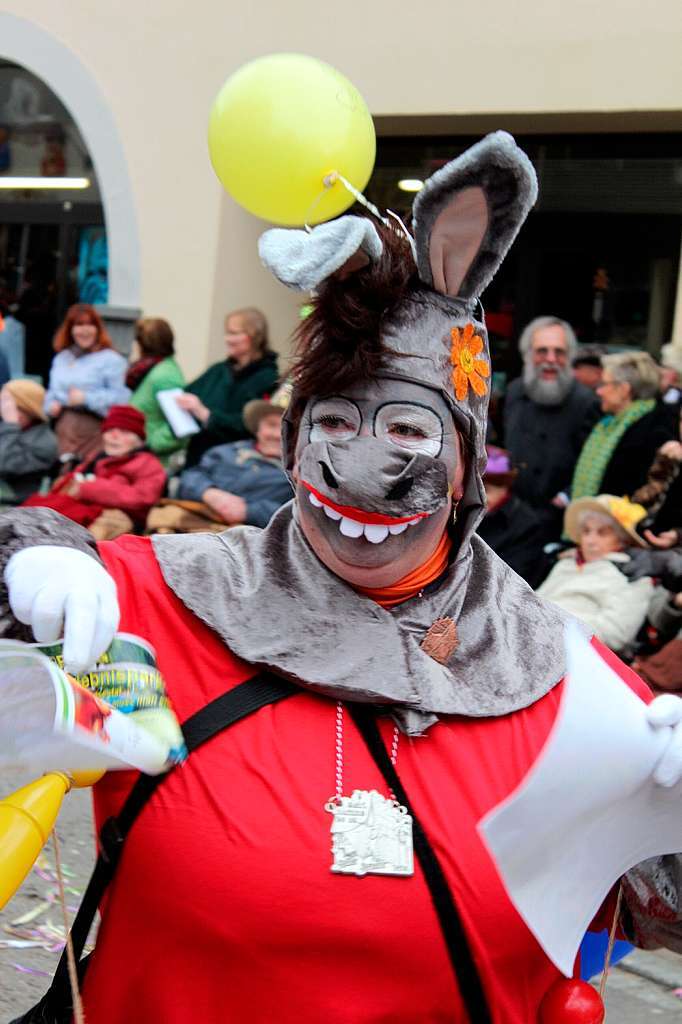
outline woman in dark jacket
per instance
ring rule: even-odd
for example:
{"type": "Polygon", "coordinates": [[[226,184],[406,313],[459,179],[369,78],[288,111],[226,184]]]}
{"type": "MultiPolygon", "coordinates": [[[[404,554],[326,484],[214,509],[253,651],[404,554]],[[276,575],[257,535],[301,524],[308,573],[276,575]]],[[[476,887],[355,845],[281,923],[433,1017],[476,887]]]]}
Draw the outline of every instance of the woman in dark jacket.
{"type": "Polygon", "coordinates": [[[186,462],[188,466],[197,464],[204,452],[217,445],[250,437],[242,416],[242,410],[249,401],[266,396],[273,390],[278,378],[277,355],[269,349],[267,321],[258,309],[247,308],[229,313],[225,320],[226,359],[213,365],[186,388],[185,394],[177,397],[178,405],[191,413],[202,426],[201,431],[191,437],[186,462]]]}
{"type": "Polygon", "coordinates": [[[635,490],[644,484],[657,450],[675,435],[669,410],[659,400],[659,375],[657,366],[648,353],[636,351],[604,356],[602,362],[604,369],[602,382],[597,391],[605,415],[596,425],[587,439],[579,457],[573,477],[571,496],[573,500],[602,493],[631,497],[635,490]]]}

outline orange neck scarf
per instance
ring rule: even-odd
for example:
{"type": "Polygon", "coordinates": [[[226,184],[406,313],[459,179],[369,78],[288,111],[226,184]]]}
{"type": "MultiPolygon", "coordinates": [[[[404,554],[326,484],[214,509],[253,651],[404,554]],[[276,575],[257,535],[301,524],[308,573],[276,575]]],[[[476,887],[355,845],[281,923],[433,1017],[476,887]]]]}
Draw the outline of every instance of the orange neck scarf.
{"type": "Polygon", "coordinates": [[[417,594],[442,574],[446,569],[452,546],[452,541],[446,529],[443,534],[436,548],[430,557],[420,566],[392,585],[378,588],[355,586],[354,589],[359,593],[370,598],[385,608],[390,608],[409,599],[417,594]]]}

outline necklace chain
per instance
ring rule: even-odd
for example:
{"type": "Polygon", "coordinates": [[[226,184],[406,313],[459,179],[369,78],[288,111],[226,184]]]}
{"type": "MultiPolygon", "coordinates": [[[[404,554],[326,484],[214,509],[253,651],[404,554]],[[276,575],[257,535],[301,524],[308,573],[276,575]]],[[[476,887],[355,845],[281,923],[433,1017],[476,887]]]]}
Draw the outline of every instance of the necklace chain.
{"type": "Polygon", "coordinates": [[[336,794],[336,800],[340,805],[343,792],[343,704],[339,701],[336,706],[336,737],[335,760],[336,794]]]}
{"type": "MultiPolygon", "coordinates": [[[[338,701],[336,705],[335,734],[335,796],[337,804],[341,804],[343,793],[343,731],[344,707],[342,702],[338,701]]],[[[395,767],[397,761],[400,732],[398,727],[394,725],[390,756],[391,764],[395,767]]],[[[391,799],[396,800],[392,790],[389,790],[391,799]]]]}

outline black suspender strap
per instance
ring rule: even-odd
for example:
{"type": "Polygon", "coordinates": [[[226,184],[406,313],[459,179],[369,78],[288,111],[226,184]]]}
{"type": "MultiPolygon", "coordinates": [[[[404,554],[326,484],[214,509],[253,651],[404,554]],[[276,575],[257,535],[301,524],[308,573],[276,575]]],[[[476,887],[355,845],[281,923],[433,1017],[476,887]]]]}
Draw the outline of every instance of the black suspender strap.
{"type": "Polygon", "coordinates": [[[428,887],[445,942],[461,996],[472,1024],[492,1024],[492,1019],[481,980],[457,909],[442,868],[420,822],[417,817],[388,754],[376,723],[374,710],[363,704],[346,704],[347,708],[357,727],[371,755],[381,772],[388,787],[412,817],[414,849],[428,887]]]}

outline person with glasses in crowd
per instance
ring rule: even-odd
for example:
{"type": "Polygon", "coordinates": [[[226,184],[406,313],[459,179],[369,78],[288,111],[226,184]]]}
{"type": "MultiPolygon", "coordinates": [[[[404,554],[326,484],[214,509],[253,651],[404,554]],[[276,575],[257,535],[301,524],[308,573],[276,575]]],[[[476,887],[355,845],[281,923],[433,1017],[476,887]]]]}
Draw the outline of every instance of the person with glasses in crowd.
{"type": "Polygon", "coordinates": [[[561,532],[563,509],[569,501],[565,494],[583,444],[599,415],[599,402],[593,391],[575,379],[571,365],[578,349],[575,334],[570,324],[554,316],[541,316],[531,321],[522,332],[519,341],[519,350],[523,360],[523,375],[511,383],[506,395],[504,414],[504,441],[512,463],[518,470],[512,492],[538,512],[539,524],[536,539],[538,557],[546,543],[559,539],[561,532]]]}
{"type": "Polygon", "coordinates": [[[675,439],[675,430],[669,408],[660,401],[659,369],[651,356],[642,350],[607,355],[602,358],[603,378],[597,391],[603,415],[588,437],[575,467],[571,488],[571,499],[590,497],[603,493],[629,497],[644,484],[658,449],[668,441],[675,439]]]}

